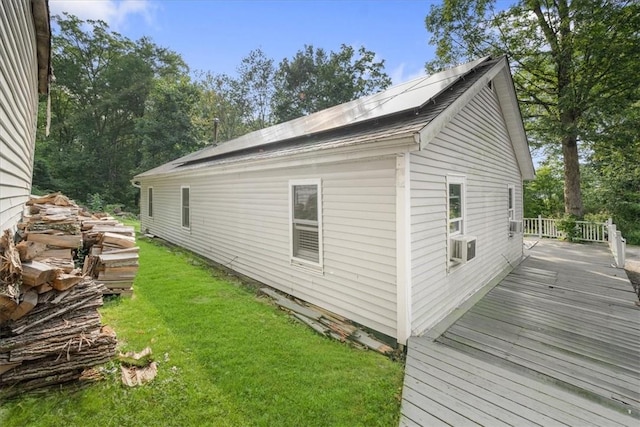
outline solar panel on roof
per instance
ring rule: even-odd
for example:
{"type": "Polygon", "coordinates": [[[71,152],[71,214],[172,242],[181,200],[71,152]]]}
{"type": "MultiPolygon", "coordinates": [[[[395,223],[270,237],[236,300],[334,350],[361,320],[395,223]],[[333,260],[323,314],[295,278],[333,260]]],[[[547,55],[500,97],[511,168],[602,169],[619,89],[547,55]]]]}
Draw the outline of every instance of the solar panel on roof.
{"type": "Polygon", "coordinates": [[[420,108],[464,75],[489,58],[485,57],[469,63],[428,76],[422,77],[400,84],[391,87],[384,91],[326,109],[322,111],[305,116],[250,133],[217,146],[205,149],[181,159],[182,163],[194,161],[278,142],[301,136],[313,134],[395,114],[420,108]]]}

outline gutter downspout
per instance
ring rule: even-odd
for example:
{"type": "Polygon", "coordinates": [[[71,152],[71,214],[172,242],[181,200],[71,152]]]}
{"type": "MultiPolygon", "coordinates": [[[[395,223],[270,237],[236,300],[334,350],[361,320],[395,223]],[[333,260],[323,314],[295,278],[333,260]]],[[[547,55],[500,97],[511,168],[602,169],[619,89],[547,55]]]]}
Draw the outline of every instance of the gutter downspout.
{"type": "Polygon", "coordinates": [[[141,186],[137,180],[136,182],[133,178],[132,180],[130,180],[131,185],[136,188],[140,189],[141,187],[141,186]]]}

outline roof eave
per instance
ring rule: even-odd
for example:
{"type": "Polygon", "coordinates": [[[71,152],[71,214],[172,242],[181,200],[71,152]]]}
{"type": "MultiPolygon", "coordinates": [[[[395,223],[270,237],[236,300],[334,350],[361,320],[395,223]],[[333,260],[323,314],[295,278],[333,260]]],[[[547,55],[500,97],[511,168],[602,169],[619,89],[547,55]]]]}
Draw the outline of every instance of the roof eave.
{"type": "Polygon", "coordinates": [[[496,77],[494,85],[502,110],[508,132],[513,145],[515,155],[520,169],[521,175],[523,180],[531,180],[535,179],[535,169],[532,158],[526,133],[524,127],[523,120],[513,81],[506,56],[504,60],[505,65],[500,73],[496,77]]]}
{"type": "MultiPolygon", "coordinates": [[[[302,156],[313,156],[314,162],[318,162],[319,160],[316,153],[320,151],[325,152],[343,153],[352,152],[356,150],[364,153],[361,147],[366,144],[368,151],[374,152],[376,148],[382,147],[395,149],[399,152],[419,150],[419,147],[415,132],[407,131],[407,132],[383,138],[373,138],[355,143],[351,144],[345,144],[327,145],[319,147],[312,146],[298,150],[289,152],[274,150],[275,156],[238,158],[222,163],[223,166],[246,164],[258,162],[272,161],[276,159],[292,159],[302,156]]],[[[138,182],[145,179],[153,178],[191,171],[202,168],[212,166],[206,163],[196,164],[191,167],[186,169],[180,168],[182,163],[174,164],[172,168],[167,168],[167,164],[158,167],[134,176],[131,182],[138,182]]],[[[346,157],[352,158],[351,154],[346,157]]]]}
{"type": "Polygon", "coordinates": [[[36,36],[36,46],[38,69],[38,92],[44,94],[48,92],[51,75],[51,35],[50,16],[48,0],[31,0],[32,14],[36,36]]]}
{"type": "Polygon", "coordinates": [[[493,81],[505,121],[507,129],[521,174],[523,180],[531,180],[535,178],[535,172],[519,106],[506,55],[472,85],[465,93],[460,96],[440,114],[419,132],[420,148],[424,148],[489,82],[493,81]]]}

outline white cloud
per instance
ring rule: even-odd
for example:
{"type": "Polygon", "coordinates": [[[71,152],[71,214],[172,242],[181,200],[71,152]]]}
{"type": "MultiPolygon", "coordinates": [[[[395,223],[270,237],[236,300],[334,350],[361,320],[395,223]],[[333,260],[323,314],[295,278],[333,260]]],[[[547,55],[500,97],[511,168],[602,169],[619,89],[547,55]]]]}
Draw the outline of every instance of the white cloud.
{"type": "Polygon", "coordinates": [[[148,0],[50,0],[50,10],[52,15],[61,14],[64,12],[74,15],[83,20],[101,20],[106,22],[113,30],[118,30],[126,26],[127,18],[133,15],[141,15],[150,26],[153,22],[155,12],[158,7],[148,0]]]}
{"type": "Polygon", "coordinates": [[[426,75],[424,68],[420,68],[417,70],[406,70],[406,63],[401,63],[390,72],[390,76],[394,85],[406,82],[426,75]]]}

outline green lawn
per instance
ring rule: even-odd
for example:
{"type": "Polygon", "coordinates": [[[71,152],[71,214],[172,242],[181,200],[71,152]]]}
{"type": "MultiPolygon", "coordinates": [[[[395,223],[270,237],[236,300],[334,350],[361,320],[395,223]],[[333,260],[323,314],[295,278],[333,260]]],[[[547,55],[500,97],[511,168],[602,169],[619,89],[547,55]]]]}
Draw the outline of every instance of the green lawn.
{"type": "Polygon", "coordinates": [[[112,371],[105,380],[79,390],[66,388],[4,402],[0,407],[0,425],[5,426],[254,426],[397,426],[399,417],[399,400],[404,366],[376,353],[361,350],[330,340],[291,320],[287,315],[222,273],[213,272],[194,256],[140,238],[140,265],[133,298],[108,301],[102,310],[103,322],[115,328],[122,350],[140,350],[150,345],[159,364],[159,374],[152,383],[138,388],[127,388],[119,383],[119,368],[115,363],[106,367],[112,371]]]}

